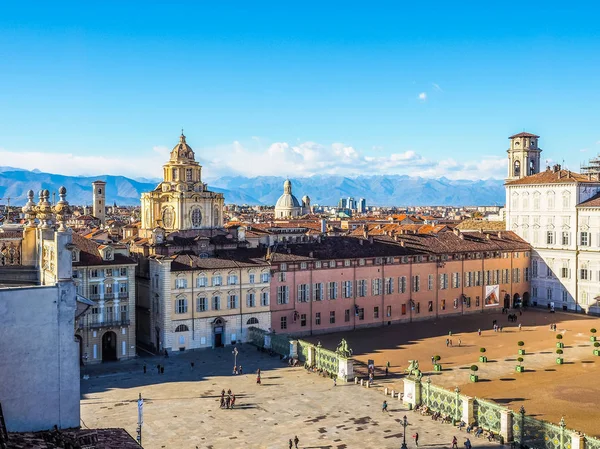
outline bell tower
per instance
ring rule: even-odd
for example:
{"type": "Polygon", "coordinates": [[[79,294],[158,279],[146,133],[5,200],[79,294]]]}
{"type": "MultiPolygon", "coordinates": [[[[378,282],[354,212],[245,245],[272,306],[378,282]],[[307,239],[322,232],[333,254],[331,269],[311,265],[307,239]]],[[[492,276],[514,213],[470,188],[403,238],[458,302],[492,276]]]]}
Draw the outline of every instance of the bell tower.
{"type": "Polygon", "coordinates": [[[540,154],[542,150],[538,146],[539,135],[523,132],[509,137],[510,142],[510,146],[507,151],[508,155],[508,172],[507,181],[511,181],[523,178],[540,172],[540,154]]]}
{"type": "Polygon", "coordinates": [[[106,207],[105,198],[105,189],[106,183],[103,181],[92,181],[93,189],[93,216],[98,219],[103,226],[105,223],[105,205],[106,207]]]}

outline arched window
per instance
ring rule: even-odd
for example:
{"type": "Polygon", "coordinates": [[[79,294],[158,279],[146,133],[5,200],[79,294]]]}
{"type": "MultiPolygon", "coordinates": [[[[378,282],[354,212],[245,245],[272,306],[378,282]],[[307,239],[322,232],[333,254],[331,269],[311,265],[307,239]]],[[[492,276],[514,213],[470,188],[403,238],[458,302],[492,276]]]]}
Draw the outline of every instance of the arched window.
{"type": "Polygon", "coordinates": [[[532,175],[536,173],[535,163],[534,159],[531,159],[529,165],[529,175],[532,175]]]}
{"type": "Polygon", "coordinates": [[[175,332],[185,332],[189,331],[189,329],[187,325],[185,325],[181,324],[176,327],[175,332]]]}
{"type": "Polygon", "coordinates": [[[196,208],[192,210],[191,217],[192,225],[195,227],[199,227],[201,224],[202,218],[202,214],[200,208],[196,208]]]}
{"type": "Polygon", "coordinates": [[[247,325],[251,325],[258,324],[259,322],[257,318],[253,317],[249,319],[248,318],[247,325]]]}
{"type": "Polygon", "coordinates": [[[520,176],[520,161],[516,160],[514,163],[514,165],[513,176],[518,177],[520,176]]]}
{"type": "Polygon", "coordinates": [[[168,207],[163,210],[163,214],[162,218],[163,222],[163,226],[166,228],[172,228],[174,223],[174,212],[172,208],[168,207]]]}

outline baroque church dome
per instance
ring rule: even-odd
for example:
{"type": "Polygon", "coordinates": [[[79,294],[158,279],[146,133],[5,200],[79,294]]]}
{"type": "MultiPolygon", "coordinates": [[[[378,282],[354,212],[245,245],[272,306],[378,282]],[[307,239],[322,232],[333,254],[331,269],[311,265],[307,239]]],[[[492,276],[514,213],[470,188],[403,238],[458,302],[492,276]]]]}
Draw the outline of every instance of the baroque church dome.
{"type": "Polygon", "coordinates": [[[302,207],[297,199],[292,193],[292,187],[291,182],[288,178],[284,183],[284,193],[278,199],[275,208],[280,208],[291,209],[291,208],[302,207]]]}

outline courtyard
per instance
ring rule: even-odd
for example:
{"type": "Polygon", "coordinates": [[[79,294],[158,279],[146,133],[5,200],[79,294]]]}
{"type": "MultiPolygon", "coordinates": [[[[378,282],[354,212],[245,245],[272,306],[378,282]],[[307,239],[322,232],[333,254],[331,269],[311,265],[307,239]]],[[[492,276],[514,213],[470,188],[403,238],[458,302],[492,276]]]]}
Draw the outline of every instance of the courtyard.
{"type": "Polygon", "coordinates": [[[410,360],[418,360],[425,379],[429,376],[433,384],[452,389],[458,386],[464,394],[493,400],[516,411],[523,405],[528,415],[555,423],[564,417],[568,427],[595,436],[600,436],[599,413],[596,400],[600,395],[600,385],[598,381],[600,358],[593,355],[593,344],[590,340],[590,328],[600,328],[600,318],[530,309],[517,316],[517,322],[510,322],[501,312],[460,316],[434,321],[421,321],[403,325],[364,329],[344,333],[313,336],[306,339],[312,342],[320,341],[324,347],[335,349],[341,338],[345,338],[354,352],[352,357],[365,363],[373,359],[380,377],[387,362],[391,364],[390,375],[385,381],[375,382],[379,388],[390,387],[402,391],[401,375],[410,360]],[[564,352],[564,365],[556,365],[556,334],[563,334],[564,352]],[[518,341],[523,341],[525,373],[517,373],[518,341]],[[469,367],[474,364],[478,366],[479,383],[469,381],[469,367]],[[431,357],[439,354],[443,372],[434,372],[431,357]],[[487,363],[478,362],[481,347],[486,349],[487,363]],[[492,324],[493,320],[503,327],[502,331],[494,332],[492,324]],[[452,346],[446,346],[446,339],[452,339],[452,346]],[[549,330],[552,323],[556,324],[556,331],[549,330]]]}
{"type": "MultiPolygon", "coordinates": [[[[351,383],[334,386],[332,380],[307,372],[303,367],[289,368],[276,356],[272,357],[248,345],[241,345],[238,360],[245,370],[243,375],[232,376],[233,356],[230,348],[188,352],[168,357],[154,357],[121,363],[105,364],[86,368],[87,380],[82,380],[81,418],[83,427],[124,427],[131,435],[136,436],[138,393],[145,398],[142,441],[144,448],[234,448],[288,448],[288,441],[297,435],[300,440],[299,448],[399,448],[403,439],[402,417],[406,414],[409,424],[406,431],[408,448],[415,448],[412,434],[419,432],[419,447],[450,448],[453,435],[458,437],[461,448],[466,434],[447,424],[442,424],[408,410],[399,401],[388,398],[390,411],[383,413],[381,407],[385,396],[376,389],[366,389],[351,383]],[[236,396],[236,406],[234,410],[221,409],[219,403],[221,389],[230,389],[236,396]],[[255,373],[259,367],[262,372],[262,385],[257,385],[255,373]],[[158,374],[156,364],[165,364],[165,374],[158,374]],[[143,373],[144,362],[148,373],[143,373]]],[[[483,439],[470,438],[475,447],[498,446],[483,439]]]]}

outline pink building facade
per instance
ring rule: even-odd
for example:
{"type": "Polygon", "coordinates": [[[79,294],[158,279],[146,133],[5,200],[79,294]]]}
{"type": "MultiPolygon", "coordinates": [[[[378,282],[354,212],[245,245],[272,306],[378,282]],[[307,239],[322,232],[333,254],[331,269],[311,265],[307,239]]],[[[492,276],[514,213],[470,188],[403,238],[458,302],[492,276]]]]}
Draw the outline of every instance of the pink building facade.
{"type": "Polygon", "coordinates": [[[458,315],[517,306],[529,302],[530,280],[530,246],[512,232],[492,233],[461,233],[456,231],[430,235],[407,234],[394,237],[327,237],[317,243],[287,246],[270,255],[271,271],[271,328],[275,331],[299,336],[430,319],[448,315],[458,315]]]}

